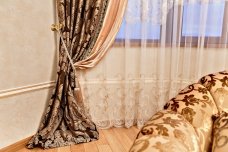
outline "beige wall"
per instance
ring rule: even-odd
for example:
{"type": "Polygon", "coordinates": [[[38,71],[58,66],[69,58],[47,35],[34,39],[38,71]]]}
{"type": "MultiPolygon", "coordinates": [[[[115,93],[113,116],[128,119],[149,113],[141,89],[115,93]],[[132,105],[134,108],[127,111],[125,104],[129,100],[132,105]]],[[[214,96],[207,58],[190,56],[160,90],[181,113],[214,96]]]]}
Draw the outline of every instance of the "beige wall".
{"type": "Polygon", "coordinates": [[[34,134],[37,128],[47,100],[50,93],[48,88],[53,85],[55,77],[56,62],[55,39],[54,33],[50,29],[50,25],[54,23],[54,0],[0,0],[0,148],[1,148],[34,134]]]}
{"type": "MultiPolygon", "coordinates": [[[[55,40],[54,34],[50,30],[50,26],[54,21],[54,0],[0,0],[0,148],[4,147],[29,136],[35,133],[44,109],[46,103],[49,98],[51,93],[49,87],[53,86],[53,82],[55,78],[56,61],[55,40]]],[[[81,74],[83,89],[93,91],[91,88],[103,85],[103,80],[112,80],[110,84],[115,80],[122,82],[122,77],[129,76],[134,78],[134,74],[137,74],[140,68],[138,63],[142,61],[138,60],[140,53],[138,48],[131,48],[129,51],[121,48],[116,48],[110,50],[105,58],[93,69],[81,74]],[[86,84],[87,79],[89,82],[86,84]]],[[[204,74],[225,69],[224,63],[225,63],[224,49],[218,50],[212,49],[208,49],[204,56],[207,61],[204,69],[202,73],[204,74]]],[[[152,66],[145,66],[141,65],[142,74],[152,77],[156,72],[156,66],[155,61],[157,52],[161,49],[149,48],[146,53],[140,55],[147,55],[148,60],[142,62],[152,66]]],[[[101,92],[94,94],[87,91],[86,98],[89,104],[94,109],[91,114],[95,117],[95,110],[94,106],[99,106],[96,101],[100,101],[106,96],[101,92]]],[[[171,51],[169,48],[166,52],[167,59],[171,51]]],[[[117,98],[113,98],[115,103],[117,98]]],[[[101,110],[97,108],[98,113],[101,110]]]]}

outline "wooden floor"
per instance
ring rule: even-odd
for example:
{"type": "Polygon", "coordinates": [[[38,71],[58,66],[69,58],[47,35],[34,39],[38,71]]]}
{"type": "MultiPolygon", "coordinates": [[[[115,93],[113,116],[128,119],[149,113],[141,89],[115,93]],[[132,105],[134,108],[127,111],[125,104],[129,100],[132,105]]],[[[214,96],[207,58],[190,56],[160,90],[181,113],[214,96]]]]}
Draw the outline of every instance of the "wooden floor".
{"type": "Polygon", "coordinates": [[[105,130],[99,130],[100,136],[99,140],[97,141],[92,142],[88,143],[75,145],[64,147],[54,149],[44,150],[36,148],[32,150],[29,150],[25,148],[23,148],[16,152],[128,152],[133,143],[134,139],[135,139],[137,134],[139,131],[140,130],[135,127],[132,127],[128,129],[124,128],[113,128],[105,130]]]}

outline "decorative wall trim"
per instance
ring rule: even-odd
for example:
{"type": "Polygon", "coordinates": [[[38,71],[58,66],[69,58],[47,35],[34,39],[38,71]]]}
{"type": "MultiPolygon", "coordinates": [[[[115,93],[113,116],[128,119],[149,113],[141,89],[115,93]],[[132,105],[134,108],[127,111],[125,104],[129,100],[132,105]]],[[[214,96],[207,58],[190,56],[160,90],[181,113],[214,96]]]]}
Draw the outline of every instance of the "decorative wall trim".
{"type": "Polygon", "coordinates": [[[25,86],[20,87],[4,90],[0,90],[0,99],[3,98],[16,95],[19,94],[25,93],[28,92],[42,89],[49,88],[53,87],[55,85],[55,81],[50,81],[48,82],[41,83],[25,86]]]}
{"type": "MultiPolygon", "coordinates": [[[[50,88],[54,86],[55,85],[55,81],[48,81],[50,82],[45,82],[31,85],[14,88],[5,90],[0,90],[0,99],[3,98],[20,94],[24,93],[38,90],[43,89],[50,88]]],[[[145,79],[140,79],[122,80],[115,80],[117,79],[109,80],[99,80],[93,79],[95,80],[90,80],[86,81],[82,80],[80,82],[81,85],[100,84],[117,84],[122,83],[126,84],[131,83],[131,84],[138,83],[152,83],[159,82],[159,80],[155,79],[151,79],[143,78],[145,79]]],[[[159,83],[165,83],[170,82],[170,80],[164,80],[159,83]]],[[[189,81],[184,81],[183,79],[182,83],[189,83],[189,81]]],[[[181,83],[178,81],[172,81],[172,83],[181,83]]]]}

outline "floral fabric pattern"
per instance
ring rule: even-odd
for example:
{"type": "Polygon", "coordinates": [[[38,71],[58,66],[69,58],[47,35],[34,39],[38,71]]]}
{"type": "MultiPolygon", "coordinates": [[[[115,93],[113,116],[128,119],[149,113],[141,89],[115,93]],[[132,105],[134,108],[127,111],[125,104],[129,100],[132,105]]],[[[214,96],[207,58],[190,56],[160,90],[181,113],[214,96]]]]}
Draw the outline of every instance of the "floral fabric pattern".
{"type": "MultiPolygon", "coordinates": [[[[91,120],[89,116],[85,111],[79,83],[76,76],[75,70],[72,68],[62,41],[61,40],[59,47],[59,60],[56,85],[55,89],[40,125],[37,133],[32,138],[27,145],[27,148],[41,147],[46,149],[51,148],[93,141],[98,139],[99,135],[95,124],[91,120]]],[[[57,0],[58,16],[60,24],[64,26],[63,27],[60,32],[62,33],[64,41],[71,57],[74,63],[87,57],[97,38],[102,24],[108,0],[93,0],[89,1],[85,0],[57,0]]]]}
{"type": "MultiPolygon", "coordinates": [[[[180,141],[175,138],[167,136],[155,135],[146,135],[142,137],[138,139],[137,138],[130,150],[130,152],[189,152],[189,151],[188,147],[180,142],[180,141]]],[[[191,152],[200,152],[199,148],[197,151],[197,149],[191,152]]]]}
{"type": "Polygon", "coordinates": [[[221,114],[217,116],[217,118],[214,123],[213,128],[213,145],[212,152],[227,152],[228,146],[228,113],[224,112],[221,113],[221,114]]]}
{"type": "Polygon", "coordinates": [[[202,150],[206,150],[210,149],[211,137],[213,123],[211,117],[214,114],[218,113],[218,111],[213,99],[208,90],[202,85],[198,83],[197,83],[190,85],[181,91],[180,91],[178,95],[170,100],[164,107],[165,109],[172,110],[181,114],[188,122],[192,124],[196,131],[200,139],[201,144],[201,148],[202,150]]]}
{"type": "Polygon", "coordinates": [[[156,113],[144,126],[141,130],[137,137],[138,138],[139,138],[145,135],[159,135],[169,137],[173,137],[180,141],[188,150],[189,151],[197,151],[199,143],[197,134],[196,134],[195,130],[189,122],[181,115],[169,110],[164,110],[156,113]]]}
{"type": "Polygon", "coordinates": [[[224,72],[213,73],[215,74],[210,74],[201,78],[199,82],[200,83],[206,87],[210,92],[213,97],[218,108],[221,113],[223,111],[228,112],[228,72],[226,71],[222,71],[224,72]]]}
{"type": "MultiPolygon", "coordinates": [[[[180,91],[178,95],[170,100],[164,107],[165,110],[161,111],[157,113],[147,122],[138,135],[138,137],[132,147],[130,152],[141,151],[157,151],[172,152],[173,150],[172,148],[178,145],[178,146],[186,148],[189,152],[189,145],[182,141],[186,141],[186,125],[188,128],[188,122],[195,131],[195,133],[190,133],[193,135],[199,140],[199,145],[196,141],[193,145],[197,145],[200,147],[199,151],[206,152],[227,152],[228,146],[228,86],[228,71],[224,71],[213,74],[210,74],[201,78],[199,83],[192,84],[180,91]],[[181,141],[178,143],[173,141],[175,140],[181,141]],[[171,143],[170,138],[173,138],[171,143]],[[182,143],[181,146],[177,144],[182,143]],[[184,123],[186,120],[187,124],[184,123]],[[181,117],[183,117],[183,121],[181,117]]],[[[177,149],[173,151],[178,151],[180,149],[176,148],[177,149]]],[[[182,151],[186,151],[183,148],[182,151]]]]}

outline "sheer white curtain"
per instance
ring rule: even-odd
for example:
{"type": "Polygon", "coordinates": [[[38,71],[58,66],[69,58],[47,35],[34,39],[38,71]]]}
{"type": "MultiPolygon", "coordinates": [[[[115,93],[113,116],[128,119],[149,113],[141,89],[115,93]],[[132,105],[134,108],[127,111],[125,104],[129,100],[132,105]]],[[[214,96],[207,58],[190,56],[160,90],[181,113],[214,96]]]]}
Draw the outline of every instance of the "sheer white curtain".
{"type": "Polygon", "coordinates": [[[181,89],[193,82],[197,82],[200,77],[206,74],[228,69],[228,52],[227,48],[228,44],[228,2],[224,0],[133,0],[128,0],[128,5],[125,13],[125,17],[120,31],[113,46],[101,62],[94,68],[90,70],[80,72],[80,78],[86,105],[90,113],[92,118],[100,128],[118,127],[122,126],[129,127],[136,124],[140,127],[157,111],[163,108],[163,105],[181,89]]]}

